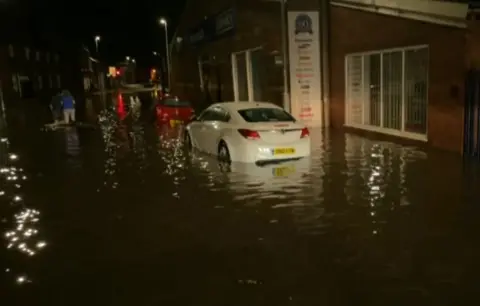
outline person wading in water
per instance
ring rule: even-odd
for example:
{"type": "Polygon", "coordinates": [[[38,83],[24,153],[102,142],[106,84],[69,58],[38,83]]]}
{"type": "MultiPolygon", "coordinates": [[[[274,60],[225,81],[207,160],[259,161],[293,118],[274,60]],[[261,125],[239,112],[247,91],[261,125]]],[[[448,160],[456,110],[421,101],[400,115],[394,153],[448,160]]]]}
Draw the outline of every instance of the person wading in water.
{"type": "Polygon", "coordinates": [[[51,101],[50,104],[50,109],[52,113],[53,121],[54,124],[58,124],[61,119],[62,106],[62,96],[60,92],[53,96],[51,101]]]}
{"type": "Polygon", "coordinates": [[[62,94],[63,108],[64,120],[66,124],[73,123],[76,121],[75,114],[75,101],[73,97],[69,91],[67,90],[63,90],[62,94]]]}

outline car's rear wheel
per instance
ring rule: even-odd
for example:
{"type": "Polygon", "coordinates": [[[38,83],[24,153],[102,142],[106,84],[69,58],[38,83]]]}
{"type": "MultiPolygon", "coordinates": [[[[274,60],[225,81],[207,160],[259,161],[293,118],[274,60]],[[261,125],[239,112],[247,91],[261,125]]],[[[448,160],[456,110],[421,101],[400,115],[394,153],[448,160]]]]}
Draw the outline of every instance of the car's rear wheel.
{"type": "Polygon", "coordinates": [[[225,163],[231,163],[231,158],[229,150],[225,142],[223,141],[222,140],[219,144],[218,149],[218,160],[225,163]]]}
{"type": "Polygon", "coordinates": [[[184,141],[184,146],[185,148],[188,152],[192,151],[193,147],[190,135],[189,134],[186,130],[185,132],[184,141]]]}

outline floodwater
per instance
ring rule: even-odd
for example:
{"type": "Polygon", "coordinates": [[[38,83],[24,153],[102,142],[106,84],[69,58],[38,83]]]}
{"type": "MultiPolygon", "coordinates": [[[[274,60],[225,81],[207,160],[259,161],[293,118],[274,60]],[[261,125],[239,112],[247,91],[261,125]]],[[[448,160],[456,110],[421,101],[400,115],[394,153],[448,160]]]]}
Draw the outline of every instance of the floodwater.
{"type": "Polygon", "coordinates": [[[295,162],[264,167],[236,164],[229,169],[218,164],[214,158],[197,153],[187,154],[182,148],[178,132],[159,127],[133,114],[123,121],[118,120],[119,114],[113,110],[103,112],[99,126],[48,132],[32,131],[30,136],[4,138],[0,144],[1,180],[0,215],[3,243],[0,252],[0,305],[146,305],[392,305],[479,305],[480,211],[479,167],[474,164],[465,164],[458,156],[414,147],[376,141],[336,131],[312,130],[312,157],[295,162]]]}

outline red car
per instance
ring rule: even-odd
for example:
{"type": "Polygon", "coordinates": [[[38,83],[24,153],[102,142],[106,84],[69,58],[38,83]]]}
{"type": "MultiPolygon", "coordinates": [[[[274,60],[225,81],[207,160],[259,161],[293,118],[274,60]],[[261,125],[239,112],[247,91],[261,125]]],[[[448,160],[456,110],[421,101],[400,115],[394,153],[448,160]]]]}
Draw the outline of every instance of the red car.
{"type": "Polygon", "coordinates": [[[156,109],[157,119],[159,123],[164,124],[168,124],[172,127],[189,122],[194,115],[194,110],[190,102],[173,96],[166,96],[157,104],[156,109]]]}

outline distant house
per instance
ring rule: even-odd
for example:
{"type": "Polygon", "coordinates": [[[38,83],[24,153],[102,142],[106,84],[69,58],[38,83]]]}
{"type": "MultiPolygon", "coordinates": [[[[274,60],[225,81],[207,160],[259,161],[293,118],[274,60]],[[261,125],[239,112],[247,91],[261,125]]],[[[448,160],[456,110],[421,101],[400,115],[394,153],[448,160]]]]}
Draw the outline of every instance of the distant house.
{"type": "Polygon", "coordinates": [[[82,76],[83,90],[87,92],[102,90],[105,88],[105,81],[107,69],[100,61],[92,56],[88,48],[83,46],[80,53],[80,68],[82,76]]]}
{"type": "Polygon", "coordinates": [[[22,99],[41,99],[49,96],[54,92],[62,88],[63,77],[60,54],[56,51],[37,49],[32,47],[21,45],[8,44],[0,47],[0,60],[1,66],[0,73],[1,89],[6,102],[22,99]]]}

